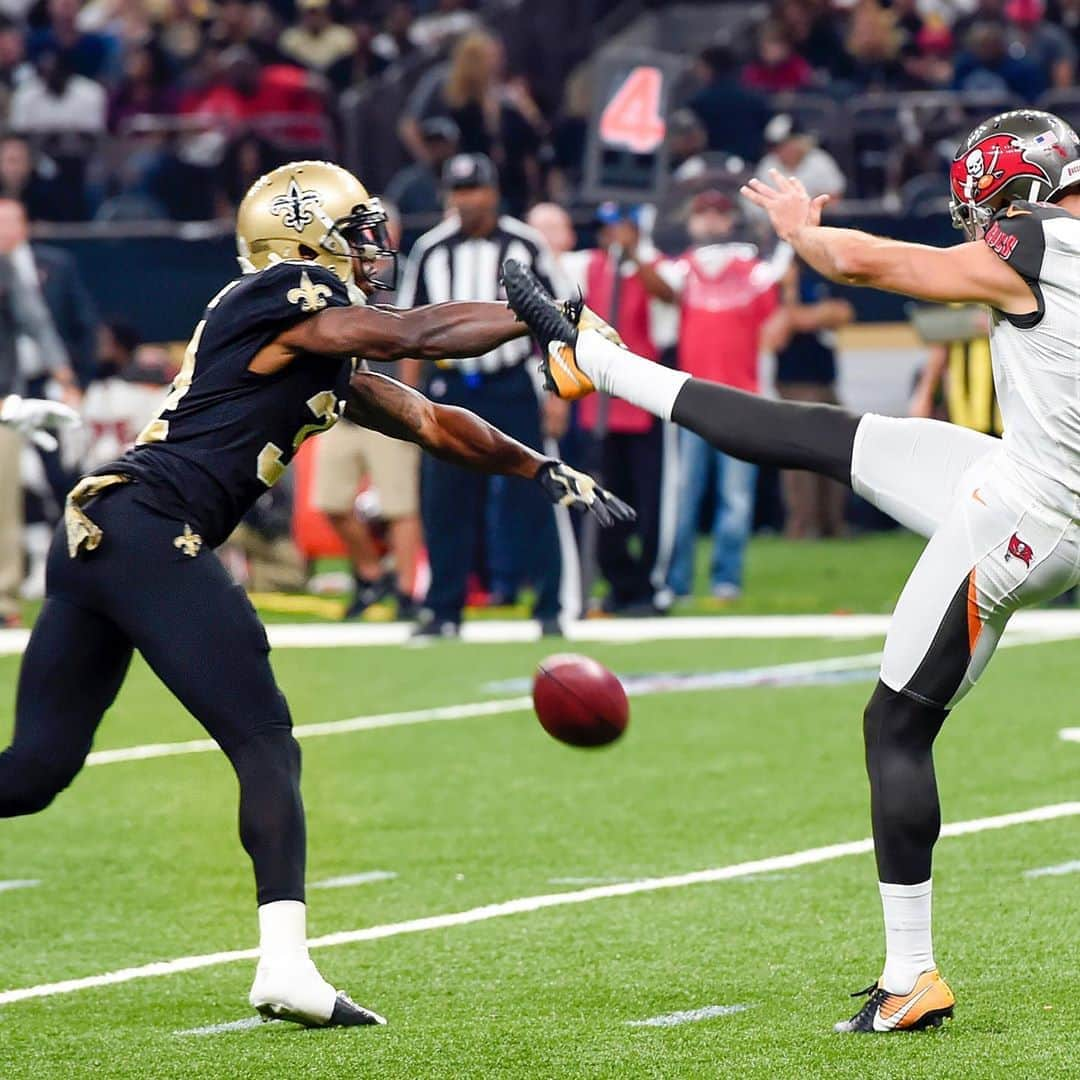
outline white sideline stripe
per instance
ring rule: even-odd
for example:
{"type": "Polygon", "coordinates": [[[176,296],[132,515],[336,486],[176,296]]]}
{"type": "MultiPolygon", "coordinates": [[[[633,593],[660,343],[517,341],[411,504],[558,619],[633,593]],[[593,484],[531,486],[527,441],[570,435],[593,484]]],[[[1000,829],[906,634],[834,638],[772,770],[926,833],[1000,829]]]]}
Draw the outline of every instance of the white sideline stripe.
{"type": "MultiPolygon", "coordinates": [[[[812,638],[841,640],[884,636],[889,624],[890,615],[830,615],[698,616],[635,619],[585,620],[565,624],[565,635],[569,641],[627,643],[677,639],[745,639],[812,638]]],[[[408,642],[411,629],[407,624],[323,623],[271,623],[266,626],[273,648],[320,648],[399,645],[408,642]]],[[[1018,613],[1011,621],[1005,638],[1019,633],[1069,637],[1080,637],[1080,610],[1031,610],[1018,613]]],[[[521,643],[539,640],[539,628],[532,620],[479,620],[464,623],[462,637],[466,642],[481,644],[521,643]]],[[[29,629],[0,629],[0,656],[22,654],[29,639],[29,629]]]]}
{"type": "MultiPolygon", "coordinates": [[[[324,948],[478,923],[502,917],[604,899],[735,879],[744,876],[794,868],[872,852],[873,842],[868,838],[677,875],[596,886],[568,892],[528,896],[456,912],[324,935],[308,941],[309,948],[324,948]]],[[[0,992],[0,1005],[168,975],[258,958],[258,949],[243,949],[177,958],[95,975],[0,992]]],[[[983,818],[947,824],[941,830],[942,837],[951,837],[1080,815],[1080,802],[1068,802],[983,818]]]]}
{"type": "Polygon", "coordinates": [[[582,877],[554,877],[547,879],[549,884],[584,886],[585,885],[597,885],[628,882],[634,879],[612,876],[586,876],[582,877]]]}
{"type": "MultiPolygon", "coordinates": [[[[457,705],[364,716],[341,720],[295,725],[292,731],[297,739],[448,720],[467,719],[521,712],[532,708],[531,696],[520,696],[457,705]]],[[[769,685],[772,680],[781,678],[810,677],[816,674],[854,670],[879,663],[882,653],[876,652],[856,656],[827,658],[731,672],[744,678],[733,681],[733,686],[769,685]]],[[[91,752],[86,759],[86,766],[92,766],[208,752],[219,749],[212,739],[198,739],[183,742],[150,744],[91,752]]],[[[1061,632],[1023,631],[1006,635],[998,649],[1062,640],[1061,632]]],[[[678,691],[712,690],[717,688],[703,676],[704,685],[665,686],[659,685],[653,688],[628,688],[629,697],[678,691]]],[[[1076,739],[1080,742],[1080,729],[1065,729],[1077,732],[1076,739]]],[[[1063,731],[1062,738],[1069,738],[1063,731]]]]}
{"type": "Polygon", "coordinates": [[[172,1034],[179,1036],[205,1036],[234,1031],[244,1030],[261,1026],[265,1023],[273,1023],[279,1021],[264,1021],[262,1017],[256,1016],[229,1022],[225,1022],[191,1029],[176,1031],[172,1034]]]}
{"type": "Polygon", "coordinates": [[[1025,871],[1023,876],[1026,878],[1036,878],[1046,876],[1059,876],[1066,875],[1071,873],[1080,872],[1080,859],[1067,862],[1055,865],[1031,869],[1025,871]]]}
{"type": "Polygon", "coordinates": [[[1074,728],[1064,728],[1059,732],[1059,736],[1062,740],[1069,741],[1080,742],[1080,728],[1074,728]]]}
{"type": "Polygon", "coordinates": [[[680,1011],[644,1019],[626,1021],[627,1026],[638,1027],[668,1027],[725,1016],[747,1011],[751,1006],[747,1004],[735,1004],[733,1005],[711,1005],[691,1010],[680,1011]]]}
{"type": "Polygon", "coordinates": [[[0,892],[11,891],[27,888],[35,887],[41,884],[40,879],[15,879],[11,880],[0,880],[0,892]]]}
{"type": "MultiPolygon", "coordinates": [[[[405,725],[488,716],[522,711],[532,707],[531,697],[519,697],[402,712],[371,715],[342,720],[308,724],[294,726],[293,733],[297,739],[405,725]]],[[[177,743],[152,744],[92,752],[85,762],[91,766],[128,761],[206,752],[219,749],[217,743],[209,738],[177,743]]]]}
{"type": "Polygon", "coordinates": [[[395,872],[377,870],[330,878],[308,884],[309,888],[323,889],[347,887],[396,879],[399,875],[395,872]]]}

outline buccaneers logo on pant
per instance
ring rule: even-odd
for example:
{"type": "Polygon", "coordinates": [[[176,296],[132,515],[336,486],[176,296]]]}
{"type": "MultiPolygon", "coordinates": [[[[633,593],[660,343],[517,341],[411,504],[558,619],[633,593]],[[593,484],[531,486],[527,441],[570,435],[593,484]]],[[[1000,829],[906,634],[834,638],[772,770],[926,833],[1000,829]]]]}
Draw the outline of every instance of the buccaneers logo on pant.
{"type": "Polygon", "coordinates": [[[1005,555],[1005,561],[1007,562],[1014,558],[1021,560],[1026,567],[1030,567],[1034,555],[1033,550],[1030,545],[1021,539],[1014,533],[1009,539],[1007,551],[1005,555]]]}

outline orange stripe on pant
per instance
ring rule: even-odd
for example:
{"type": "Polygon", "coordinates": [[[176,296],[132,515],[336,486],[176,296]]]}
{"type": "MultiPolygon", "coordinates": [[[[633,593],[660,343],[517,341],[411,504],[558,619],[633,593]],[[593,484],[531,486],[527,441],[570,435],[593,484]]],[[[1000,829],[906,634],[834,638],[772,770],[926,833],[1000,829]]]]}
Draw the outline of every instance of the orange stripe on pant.
{"type": "Polygon", "coordinates": [[[973,567],[969,574],[967,598],[967,613],[969,648],[969,655],[973,655],[982,629],[982,623],[979,614],[975,579],[976,571],[973,567]]]}

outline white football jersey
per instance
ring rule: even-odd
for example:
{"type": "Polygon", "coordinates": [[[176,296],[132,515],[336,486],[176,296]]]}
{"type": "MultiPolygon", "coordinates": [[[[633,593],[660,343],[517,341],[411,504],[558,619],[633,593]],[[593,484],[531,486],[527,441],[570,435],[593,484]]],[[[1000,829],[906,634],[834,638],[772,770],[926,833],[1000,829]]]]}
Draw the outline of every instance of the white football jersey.
{"type": "Polygon", "coordinates": [[[1026,279],[1038,299],[1038,311],[1020,317],[995,312],[990,338],[994,381],[1004,427],[1003,442],[1007,456],[1016,463],[1080,495],[1080,219],[1055,206],[1042,203],[1014,202],[995,216],[984,238],[988,246],[1026,279]]]}

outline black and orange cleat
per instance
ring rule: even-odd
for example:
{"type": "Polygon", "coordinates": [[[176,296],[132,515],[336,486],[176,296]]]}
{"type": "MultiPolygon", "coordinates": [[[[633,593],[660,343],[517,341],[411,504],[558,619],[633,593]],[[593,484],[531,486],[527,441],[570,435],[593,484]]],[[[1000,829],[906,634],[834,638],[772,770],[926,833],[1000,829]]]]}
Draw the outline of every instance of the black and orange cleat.
{"type": "Polygon", "coordinates": [[[876,983],[852,997],[867,995],[867,1001],[855,1016],[834,1026],[835,1032],[850,1033],[880,1033],[921,1030],[932,1027],[939,1027],[944,1019],[953,1017],[955,996],[936,968],[920,974],[909,994],[892,994],[876,983]]]}
{"type": "Polygon", "coordinates": [[[503,264],[503,280],[509,305],[519,319],[527,325],[540,346],[542,354],[541,369],[548,390],[564,400],[577,400],[595,391],[595,385],[577,364],[575,352],[578,336],[578,324],[583,308],[580,300],[558,304],[530,269],[516,260],[508,259],[503,264]]]}

